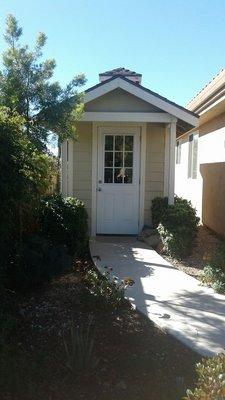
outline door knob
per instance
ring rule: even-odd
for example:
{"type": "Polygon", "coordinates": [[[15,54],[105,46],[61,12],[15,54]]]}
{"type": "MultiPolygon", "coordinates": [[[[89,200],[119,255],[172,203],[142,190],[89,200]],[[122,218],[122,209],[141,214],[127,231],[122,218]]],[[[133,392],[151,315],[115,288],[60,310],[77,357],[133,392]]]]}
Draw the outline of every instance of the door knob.
{"type": "Polygon", "coordinates": [[[101,191],[103,190],[100,188],[98,188],[99,193],[101,191]]]}

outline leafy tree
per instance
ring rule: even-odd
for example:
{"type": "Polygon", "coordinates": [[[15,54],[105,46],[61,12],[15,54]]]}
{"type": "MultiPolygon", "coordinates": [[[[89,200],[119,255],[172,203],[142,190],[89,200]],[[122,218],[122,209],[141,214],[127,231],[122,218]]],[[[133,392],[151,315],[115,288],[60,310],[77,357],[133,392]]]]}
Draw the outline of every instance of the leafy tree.
{"type": "Polygon", "coordinates": [[[0,272],[1,273],[2,263],[13,253],[15,244],[21,240],[23,234],[34,231],[36,227],[35,210],[39,203],[41,196],[45,194],[49,186],[54,170],[54,163],[52,157],[42,152],[38,151],[34,145],[24,133],[24,119],[15,112],[13,113],[5,107],[0,107],[0,201],[1,207],[0,230],[0,251],[1,255],[0,272]]]}
{"type": "Polygon", "coordinates": [[[56,63],[54,59],[48,59],[43,61],[42,55],[42,51],[47,39],[45,33],[39,33],[33,50],[30,50],[27,45],[21,45],[20,41],[22,34],[22,30],[14,16],[8,15],[6,22],[6,31],[4,36],[9,48],[3,54],[3,69],[0,73],[0,105],[8,107],[13,112],[15,111],[23,117],[26,134],[39,149],[46,149],[46,144],[49,132],[57,133],[60,142],[66,138],[75,136],[75,122],[79,117],[83,110],[82,103],[82,94],[78,92],[78,88],[84,84],[85,79],[83,74],[76,77],[63,89],[58,82],[53,82],[52,80],[56,63]]]}

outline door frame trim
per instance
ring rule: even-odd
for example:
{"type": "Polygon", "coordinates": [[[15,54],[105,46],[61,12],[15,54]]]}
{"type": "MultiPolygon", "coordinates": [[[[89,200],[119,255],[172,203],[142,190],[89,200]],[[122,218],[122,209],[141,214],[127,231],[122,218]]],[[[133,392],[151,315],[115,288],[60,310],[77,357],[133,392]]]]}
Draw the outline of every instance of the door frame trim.
{"type": "Polygon", "coordinates": [[[139,158],[140,162],[139,169],[139,208],[139,221],[138,228],[139,234],[142,230],[144,225],[144,212],[145,190],[145,176],[146,154],[146,123],[139,123],[141,124],[133,123],[107,123],[101,122],[97,123],[93,122],[92,127],[92,190],[91,213],[91,236],[96,236],[97,226],[97,186],[98,164],[98,129],[102,127],[131,127],[135,127],[140,129],[140,153],[139,158]]]}

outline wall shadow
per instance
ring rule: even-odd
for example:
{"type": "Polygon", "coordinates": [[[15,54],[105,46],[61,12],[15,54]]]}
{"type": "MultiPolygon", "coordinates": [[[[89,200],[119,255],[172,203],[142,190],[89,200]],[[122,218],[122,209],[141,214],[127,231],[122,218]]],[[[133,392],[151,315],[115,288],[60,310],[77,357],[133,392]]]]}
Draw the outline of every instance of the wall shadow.
{"type": "Polygon", "coordinates": [[[225,235],[225,162],[219,162],[221,163],[216,163],[200,164],[200,172],[202,176],[203,180],[202,203],[202,222],[211,229],[217,233],[221,235],[225,235]]]}

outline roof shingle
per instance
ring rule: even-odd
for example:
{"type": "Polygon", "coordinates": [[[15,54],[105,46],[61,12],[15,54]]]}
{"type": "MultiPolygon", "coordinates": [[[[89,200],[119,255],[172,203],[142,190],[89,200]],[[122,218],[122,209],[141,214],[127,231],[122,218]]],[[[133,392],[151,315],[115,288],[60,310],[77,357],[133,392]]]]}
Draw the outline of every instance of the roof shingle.
{"type": "Polygon", "coordinates": [[[143,75],[139,73],[137,73],[134,71],[132,71],[123,67],[119,67],[99,74],[99,76],[136,76],[140,77],[143,75]]]}

